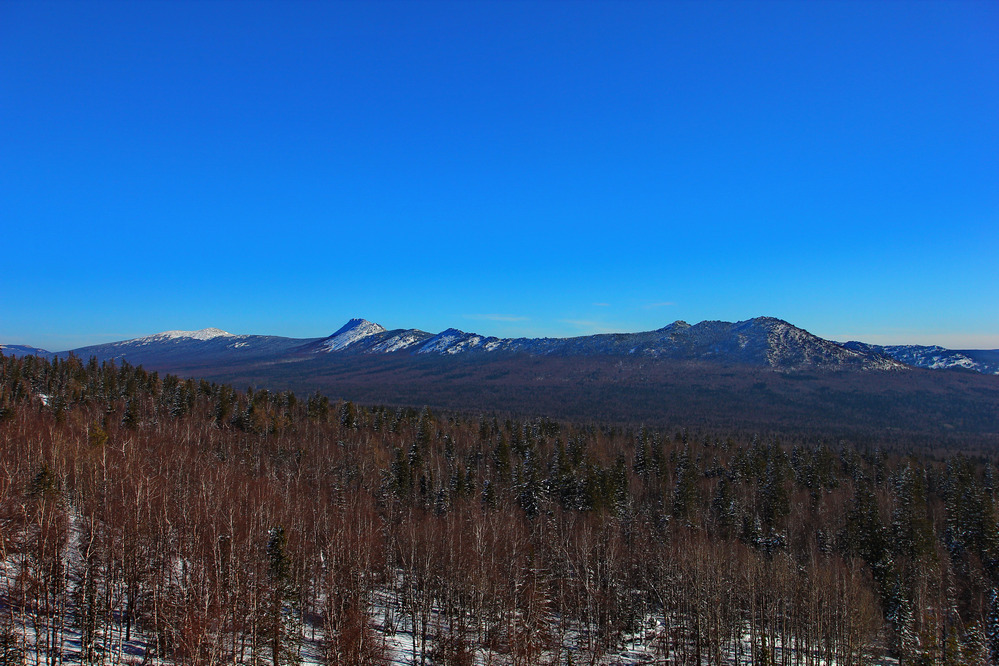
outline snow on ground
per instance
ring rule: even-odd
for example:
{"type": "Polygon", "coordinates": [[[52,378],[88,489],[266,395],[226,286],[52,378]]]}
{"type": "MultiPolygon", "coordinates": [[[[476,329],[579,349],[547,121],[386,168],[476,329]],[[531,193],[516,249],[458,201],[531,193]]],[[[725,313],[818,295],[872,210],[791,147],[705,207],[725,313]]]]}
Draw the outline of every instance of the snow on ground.
{"type": "MultiPolygon", "coordinates": [[[[0,664],[84,664],[81,630],[74,624],[73,591],[80,583],[70,572],[68,606],[51,623],[42,623],[40,637],[31,614],[9,603],[15,597],[18,574],[28,554],[9,553],[0,562],[0,647],[0,664]],[[38,646],[53,636],[57,637],[57,648],[46,651],[38,646]],[[52,633],[52,624],[57,625],[56,633],[52,633]]],[[[558,616],[551,616],[549,625],[562,635],[558,647],[545,652],[537,663],[566,664],[570,655],[573,663],[605,666],[683,663],[675,650],[665,654],[666,635],[661,616],[648,615],[633,632],[623,635],[617,645],[599,656],[580,649],[594,633],[592,629],[573,623],[563,624],[558,616]]],[[[427,655],[426,664],[433,664],[431,641],[422,646],[419,632],[414,631],[411,614],[400,605],[398,595],[390,589],[380,587],[368,599],[370,624],[390,666],[418,666],[427,655]]],[[[154,656],[155,642],[150,634],[134,629],[127,641],[123,617],[116,613],[99,624],[94,640],[93,656],[88,663],[103,666],[145,665],[154,666],[174,666],[182,662],[154,656]]],[[[296,641],[302,666],[322,666],[325,636],[321,620],[313,617],[315,622],[303,621],[296,641]]],[[[69,540],[65,547],[65,569],[69,572],[78,570],[79,541],[82,537],[82,527],[76,512],[70,512],[69,540]]],[[[514,663],[513,656],[479,646],[472,649],[472,663],[476,666],[504,666],[514,663]]],[[[744,635],[737,652],[727,651],[722,660],[725,666],[748,666],[752,664],[750,635],[744,635]]],[[[795,651],[778,643],[773,648],[773,663],[781,663],[785,656],[794,664],[795,651]]],[[[432,628],[423,634],[430,636],[446,621],[434,606],[427,619],[432,628]]],[[[873,666],[897,666],[897,659],[869,658],[864,662],[873,666]]],[[[814,666],[836,666],[812,654],[814,666]]],[[[265,656],[255,662],[261,666],[270,663],[265,656]]]]}
{"type": "MultiPolygon", "coordinates": [[[[564,664],[570,655],[574,664],[596,664],[603,666],[682,663],[681,655],[674,651],[664,653],[665,633],[661,619],[649,616],[635,632],[624,636],[617,647],[597,656],[576,647],[585,643],[585,633],[578,628],[565,631],[558,652],[547,650],[538,663],[564,664]]],[[[413,631],[406,613],[395,605],[391,594],[382,590],[374,595],[371,609],[372,627],[385,655],[387,664],[394,666],[415,666],[421,663],[421,641],[413,631]]],[[[92,664],[112,666],[146,664],[156,666],[171,666],[179,662],[153,656],[153,642],[150,636],[134,631],[130,640],[125,640],[124,626],[119,622],[113,622],[97,636],[92,664]]],[[[0,633],[13,640],[15,650],[20,658],[8,663],[43,664],[56,655],[38,651],[35,629],[29,618],[0,601],[0,616],[14,619],[13,623],[0,628],[0,633]]],[[[322,627],[303,624],[298,641],[299,663],[305,666],[322,666],[324,634],[322,627]]],[[[80,631],[74,626],[72,614],[68,611],[61,620],[63,628],[58,664],[83,664],[83,654],[80,631]]],[[[503,666],[513,663],[512,656],[480,647],[473,650],[472,660],[476,666],[503,666]]],[[[751,639],[747,633],[741,640],[738,654],[727,652],[721,657],[725,666],[748,666],[752,664],[751,639]]],[[[774,663],[781,663],[785,656],[794,664],[795,651],[777,644],[773,648],[774,663]]],[[[864,662],[873,666],[897,666],[897,660],[873,657],[864,662]]],[[[812,655],[815,666],[835,666],[835,662],[827,662],[818,655],[812,655]]],[[[0,566],[1,580],[5,589],[10,581],[5,566],[0,566]]],[[[426,647],[427,664],[434,663],[430,653],[432,647],[428,641],[426,647]]],[[[434,612],[430,621],[436,623],[438,615],[434,612]]],[[[269,664],[265,657],[259,664],[269,664]]]]}

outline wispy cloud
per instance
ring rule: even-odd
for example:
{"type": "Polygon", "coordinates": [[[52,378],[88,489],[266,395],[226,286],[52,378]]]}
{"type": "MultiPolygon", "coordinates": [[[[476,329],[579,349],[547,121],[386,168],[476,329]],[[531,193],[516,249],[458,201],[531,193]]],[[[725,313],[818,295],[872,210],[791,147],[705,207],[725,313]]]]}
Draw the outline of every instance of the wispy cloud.
{"type": "Polygon", "coordinates": [[[609,307],[611,303],[601,302],[596,302],[591,305],[598,307],[609,307]]]}
{"type": "Polygon", "coordinates": [[[525,316],[520,316],[497,314],[466,314],[462,317],[468,319],[507,322],[529,321],[529,318],[525,316]]]}
{"type": "Polygon", "coordinates": [[[646,309],[652,309],[676,305],[675,302],[657,302],[655,303],[646,304],[644,307],[646,309]]]}

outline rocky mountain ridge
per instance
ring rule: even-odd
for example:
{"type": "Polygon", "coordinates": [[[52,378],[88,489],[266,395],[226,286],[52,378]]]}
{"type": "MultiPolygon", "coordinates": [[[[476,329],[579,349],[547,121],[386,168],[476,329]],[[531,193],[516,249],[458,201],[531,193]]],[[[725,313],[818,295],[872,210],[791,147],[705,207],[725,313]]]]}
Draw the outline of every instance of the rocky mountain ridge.
{"type": "Polygon", "coordinates": [[[679,321],[649,332],[603,334],[565,338],[497,338],[450,328],[435,335],[414,329],[388,330],[364,319],[353,319],[331,336],[303,347],[309,353],[375,354],[406,351],[413,354],[435,354],[445,356],[487,354],[525,354],[533,356],[619,356],[641,358],[714,361],[786,369],[801,367],[876,370],[904,370],[905,366],[892,358],[874,351],[849,349],[811,334],[782,320],[771,317],[760,317],[740,322],[704,321],[694,325],[679,321]]]}
{"type": "Polygon", "coordinates": [[[841,346],[848,349],[885,355],[912,366],[931,369],[962,369],[985,374],[999,375],[999,350],[953,350],[934,345],[895,345],[883,346],[854,341],[848,341],[841,346]]]}

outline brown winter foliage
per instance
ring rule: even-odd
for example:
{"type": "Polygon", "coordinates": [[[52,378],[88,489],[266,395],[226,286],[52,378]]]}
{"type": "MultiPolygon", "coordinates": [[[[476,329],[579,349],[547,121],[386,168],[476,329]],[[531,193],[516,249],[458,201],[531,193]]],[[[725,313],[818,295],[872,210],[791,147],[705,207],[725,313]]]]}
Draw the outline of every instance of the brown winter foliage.
{"type": "Polygon", "coordinates": [[[866,664],[890,655],[907,664],[995,664],[999,655],[999,542],[992,463],[981,456],[908,454],[787,435],[784,442],[750,436],[433,414],[430,410],[390,409],[261,390],[241,392],[222,385],[157,375],[128,365],[0,358],[0,663],[140,663],[153,657],[178,664],[297,663],[305,658],[327,664],[435,663],[580,664],[641,654],[642,663],[866,664]]]}

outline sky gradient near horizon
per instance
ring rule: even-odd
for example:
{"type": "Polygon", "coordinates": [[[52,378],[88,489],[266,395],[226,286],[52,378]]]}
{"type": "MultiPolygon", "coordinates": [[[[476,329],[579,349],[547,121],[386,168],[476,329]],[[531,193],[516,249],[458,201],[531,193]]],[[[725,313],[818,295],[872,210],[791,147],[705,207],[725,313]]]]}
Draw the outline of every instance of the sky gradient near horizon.
{"type": "Polygon", "coordinates": [[[999,349],[999,2],[21,2],[0,2],[0,227],[4,259],[0,279],[0,342],[60,350],[176,329],[221,328],[230,332],[312,337],[329,335],[351,317],[436,332],[451,326],[500,337],[561,336],[656,329],[673,321],[777,316],[827,339],[999,349]]]}

